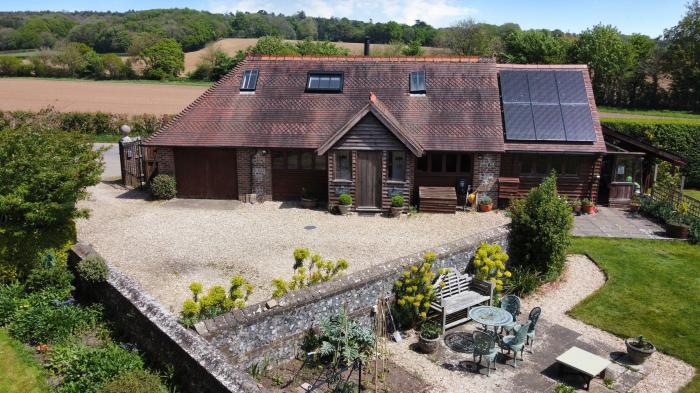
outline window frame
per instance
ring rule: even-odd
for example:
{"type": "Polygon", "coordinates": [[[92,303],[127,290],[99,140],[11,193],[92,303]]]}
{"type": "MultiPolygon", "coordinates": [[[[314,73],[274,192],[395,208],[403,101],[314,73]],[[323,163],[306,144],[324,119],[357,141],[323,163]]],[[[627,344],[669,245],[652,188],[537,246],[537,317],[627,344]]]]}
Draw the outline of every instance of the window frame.
{"type": "Polygon", "coordinates": [[[335,181],[353,181],[352,164],[353,155],[351,150],[335,150],[333,154],[334,154],[333,171],[333,177],[335,181]],[[337,157],[341,154],[347,154],[348,160],[348,166],[347,170],[348,176],[346,177],[342,177],[340,172],[341,168],[339,164],[341,160],[337,157]]]}
{"type": "Polygon", "coordinates": [[[387,152],[387,164],[387,181],[394,182],[406,182],[407,160],[407,156],[406,151],[400,150],[391,150],[387,152]],[[402,177],[400,178],[394,177],[394,154],[398,153],[403,156],[402,161],[402,177]]]}
{"type": "Polygon", "coordinates": [[[310,93],[316,93],[337,94],[342,93],[344,88],[344,72],[340,71],[308,71],[307,76],[305,88],[305,92],[310,93]],[[332,88],[311,88],[310,86],[311,76],[340,76],[340,86],[338,89],[332,88]]]}
{"type": "Polygon", "coordinates": [[[259,69],[254,68],[252,69],[245,69],[243,72],[243,76],[241,80],[241,84],[238,91],[247,92],[252,92],[256,91],[257,87],[257,83],[259,76],[259,69]],[[252,75],[254,73],[256,78],[252,78],[246,79],[246,74],[252,75]],[[251,88],[250,84],[251,79],[253,85],[251,88]]]}
{"type": "Polygon", "coordinates": [[[427,176],[464,176],[473,174],[473,162],[474,156],[472,153],[462,152],[438,151],[433,152],[426,152],[423,156],[416,159],[415,172],[427,176]],[[446,169],[448,155],[454,155],[456,159],[456,171],[452,172],[447,172],[446,169]],[[441,167],[439,171],[433,171],[433,155],[442,155],[440,162],[441,167]],[[465,157],[469,162],[468,166],[470,171],[464,172],[462,170],[462,161],[465,157]],[[424,171],[419,168],[421,160],[426,160],[426,166],[424,171]]]}
{"type": "Polygon", "coordinates": [[[563,155],[548,155],[542,156],[520,155],[517,157],[518,163],[517,172],[519,177],[543,178],[549,175],[553,168],[556,172],[558,177],[566,177],[570,178],[579,177],[578,171],[579,167],[578,163],[573,163],[573,167],[567,168],[567,163],[571,162],[571,156],[563,155]],[[545,160],[546,171],[542,173],[537,172],[537,160],[545,160]],[[526,165],[530,167],[528,172],[523,171],[523,166],[526,165]],[[573,172],[564,171],[565,168],[569,169],[573,169],[573,172]]]}
{"type": "Polygon", "coordinates": [[[409,74],[409,93],[412,94],[422,95],[426,94],[427,90],[426,83],[426,70],[418,70],[416,71],[411,71],[409,74]],[[422,89],[418,89],[418,85],[414,90],[413,82],[413,78],[414,74],[418,76],[422,76],[422,89]]]}
{"type": "Polygon", "coordinates": [[[325,155],[319,156],[311,150],[299,149],[272,149],[272,171],[302,171],[306,172],[313,171],[320,171],[327,170],[327,160],[325,155]],[[306,154],[310,154],[312,159],[310,168],[302,168],[302,157],[306,154]],[[290,168],[290,156],[295,158],[296,164],[295,168],[290,168]],[[323,161],[323,168],[318,167],[317,164],[319,161],[323,161]],[[276,158],[279,159],[281,154],[281,166],[279,165],[279,161],[275,162],[276,158]]]}

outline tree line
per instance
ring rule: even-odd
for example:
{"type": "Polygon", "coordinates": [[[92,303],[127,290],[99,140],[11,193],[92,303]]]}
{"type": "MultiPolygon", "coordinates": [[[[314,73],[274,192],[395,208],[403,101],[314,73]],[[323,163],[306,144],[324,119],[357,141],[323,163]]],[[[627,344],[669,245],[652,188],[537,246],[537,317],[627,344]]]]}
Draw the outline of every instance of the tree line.
{"type": "Polygon", "coordinates": [[[700,2],[693,0],[688,4],[686,13],[677,25],[665,30],[663,35],[654,39],[641,34],[623,35],[615,26],[597,25],[577,34],[554,30],[523,30],[515,23],[495,25],[466,20],[445,28],[437,29],[418,19],[412,26],[395,22],[376,23],[337,18],[308,17],[302,11],[290,16],[260,11],[253,13],[217,14],[186,9],[131,11],[123,13],[73,12],[32,12],[0,13],[0,49],[53,48],[38,52],[23,62],[0,57],[0,75],[71,76],[120,79],[143,77],[153,79],[177,77],[184,68],[184,52],[201,48],[208,43],[224,37],[267,37],[262,42],[232,57],[214,47],[206,53],[198,67],[190,76],[195,79],[216,80],[230,69],[247,53],[344,55],[348,53],[329,41],[362,42],[366,36],[374,43],[391,43],[386,55],[424,55],[423,45],[443,47],[458,55],[495,56],[500,62],[545,64],[580,63],[589,65],[597,102],[602,105],[700,110],[700,2]],[[132,57],[126,63],[113,52],[121,52],[132,57]],[[297,39],[303,41],[297,45],[286,43],[283,39],[297,39]]]}

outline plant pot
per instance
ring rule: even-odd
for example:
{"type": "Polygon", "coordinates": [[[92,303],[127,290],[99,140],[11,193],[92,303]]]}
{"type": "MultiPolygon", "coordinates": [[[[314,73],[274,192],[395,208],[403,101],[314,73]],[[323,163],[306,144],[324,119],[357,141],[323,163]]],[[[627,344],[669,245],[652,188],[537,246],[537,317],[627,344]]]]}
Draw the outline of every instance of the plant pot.
{"type": "Polygon", "coordinates": [[[668,223],[666,226],[666,231],[668,236],[672,238],[681,239],[687,239],[689,236],[689,226],[682,224],[676,224],[668,223]]]}
{"type": "Polygon", "coordinates": [[[422,334],[421,335],[420,333],[419,338],[418,346],[422,353],[432,353],[436,351],[438,345],[438,341],[440,337],[434,338],[435,339],[424,338],[422,334]]]}
{"type": "Polygon", "coordinates": [[[583,213],[586,214],[591,214],[595,213],[595,206],[593,205],[583,205],[582,208],[583,213]]]}
{"type": "Polygon", "coordinates": [[[581,214],[581,209],[582,209],[580,205],[578,206],[574,206],[573,209],[574,214],[578,216],[581,214]]]}
{"type": "Polygon", "coordinates": [[[632,344],[636,341],[636,338],[629,338],[625,340],[625,342],[627,348],[627,352],[633,363],[638,365],[644,363],[645,360],[655,352],[655,346],[649,342],[650,348],[640,348],[632,344]]]}
{"type": "Polygon", "coordinates": [[[479,210],[482,212],[487,212],[491,211],[493,207],[493,203],[488,203],[490,204],[479,204],[479,210]]]}
{"type": "Polygon", "coordinates": [[[632,213],[638,213],[641,207],[641,205],[640,204],[632,203],[629,207],[629,211],[632,213]]]}
{"type": "Polygon", "coordinates": [[[399,217],[403,211],[403,207],[396,207],[392,206],[390,209],[390,213],[391,217],[399,217]]]}
{"type": "Polygon", "coordinates": [[[302,205],[302,207],[306,209],[312,209],[316,207],[317,205],[317,200],[315,199],[311,199],[303,198],[301,199],[302,205]]]}
{"type": "Polygon", "coordinates": [[[349,211],[350,207],[349,205],[338,205],[338,210],[340,215],[347,215],[349,211]]]}

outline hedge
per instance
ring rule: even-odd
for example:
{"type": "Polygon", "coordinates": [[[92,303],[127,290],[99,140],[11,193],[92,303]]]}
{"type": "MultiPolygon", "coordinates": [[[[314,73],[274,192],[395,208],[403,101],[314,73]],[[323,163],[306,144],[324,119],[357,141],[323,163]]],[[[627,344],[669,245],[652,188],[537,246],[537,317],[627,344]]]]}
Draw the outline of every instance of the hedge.
{"type": "Polygon", "coordinates": [[[125,114],[120,114],[101,112],[59,112],[51,108],[47,108],[37,112],[25,111],[0,111],[0,129],[7,127],[16,128],[26,124],[43,127],[57,128],[66,131],[73,131],[93,135],[117,135],[121,125],[128,124],[132,130],[131,134],[145,136],[151,135],[172,119],[173,115],[158,115],[146,114],[129,116],[125,114]]]}
{"type": "Polygon", "coordinates": [[[652,145],[683,157],[689,163],[683,171],[687,178],[685,183],[689,186],[700,186],[700,121],[685,119],[662,120],[650,119],[602,119],[601,124],[615,131],[643,139],[652,145]]]}

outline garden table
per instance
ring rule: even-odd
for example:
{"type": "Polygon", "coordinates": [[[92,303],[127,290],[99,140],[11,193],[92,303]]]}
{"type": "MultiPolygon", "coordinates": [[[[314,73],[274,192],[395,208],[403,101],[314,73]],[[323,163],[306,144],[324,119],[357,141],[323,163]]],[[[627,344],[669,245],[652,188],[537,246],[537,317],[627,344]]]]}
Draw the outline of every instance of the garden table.
{"type": "Polygon", "coordinates": [[[562,366],[584,376],[586,381],[585,388],[589,390],[591,380],[597,376],[604,377],[605,372],[611,361],[574,346],[556,358],[559,374],[563,374],[562,366]]]}
{"type": "Polygon", "coordinates": [[[498,307],[488,306],[479,306],[470,309],[468,314],[471,319],[485,326],[490,326],[494,327],[494,332],[497,333],[499,327],[503,326],[513,321],[512,315],[507,311],[498,307]]]}

